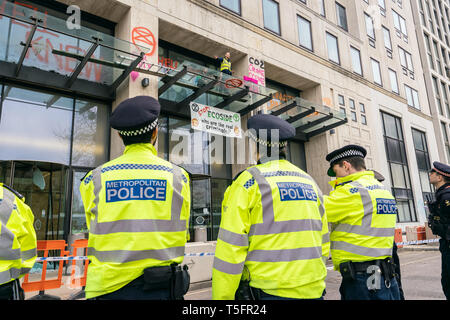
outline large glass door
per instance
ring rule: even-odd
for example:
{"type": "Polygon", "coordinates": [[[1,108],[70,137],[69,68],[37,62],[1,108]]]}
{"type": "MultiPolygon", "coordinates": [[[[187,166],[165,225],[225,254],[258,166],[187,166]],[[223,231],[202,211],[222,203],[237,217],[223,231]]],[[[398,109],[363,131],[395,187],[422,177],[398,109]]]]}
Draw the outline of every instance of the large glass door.
{"type": "Polygon", "coordinates": [[[66,218],[65,209],[65,200],[68,170],[66,166],[59,164],[41,162],[25,161],[0,161],[0,181],[10,186],[25,197],[25,202],[31,209],[34,215],[34,225],[38,240],[50,240],[63,239],[64,235],[64,219],[66,218]]]}

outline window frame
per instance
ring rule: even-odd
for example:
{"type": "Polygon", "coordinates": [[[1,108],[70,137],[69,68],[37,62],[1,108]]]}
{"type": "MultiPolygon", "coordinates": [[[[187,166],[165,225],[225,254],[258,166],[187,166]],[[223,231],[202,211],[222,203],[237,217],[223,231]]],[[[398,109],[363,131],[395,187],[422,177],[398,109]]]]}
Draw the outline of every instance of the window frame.
{"type": "Polygon", "coordinates": [[[227,10],[234,13],[240,15],[238,16],[242,16],[242,5],[241,0],[235,0],[238,1],[239,7],[239,12],[237,12],[234,10],[230,8],[223,4],[222,3],[223,0],[219,0],[219,6],[226,9],[227,10]]]}
{"type": "Polygon", "coordinates": [[[299,40],[299,46],[308,50],[312,52],[314,52],[313,34],[312,29],[312,24],[310,20],[298,14],[297,15],[297,28],[299,35],[298,34],[299,40]],[[301,43],[301,39],[300,34],[301,30],[300,29],[300,22],[301,20],[306,21],[309,25],[309,33],[311,48],[309,48],[301,43]]]}
{"type": "Polygon", "coordinates": [[[280,8],[280,4],[278,1],[272,0],[262,0],[262,4],[263,16],[263,28],[279,36],[281,36],[281,23],[280,8]],[[264,2],[268,2],[276,4],[277,9],[278,25],[279,32],[278,32],[267,27],[266,24],[264,12],[264,2]]]}

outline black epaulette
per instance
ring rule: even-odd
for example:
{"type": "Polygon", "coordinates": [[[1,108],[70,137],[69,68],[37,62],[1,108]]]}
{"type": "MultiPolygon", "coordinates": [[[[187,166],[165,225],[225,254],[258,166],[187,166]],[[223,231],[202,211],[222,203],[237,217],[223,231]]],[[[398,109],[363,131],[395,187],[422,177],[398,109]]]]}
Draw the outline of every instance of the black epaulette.
{"type": "Polygon", "coordinates": [[[353,181],[346,181],[348,182],[343,182],[339,184],[338,183],[335,187],[343,186],[344,185],[353,181]]]}
{"type": "Polygon", "coordinates": [[[22,200],[25,198],[18,192],[7,185],[5,184],[3,184],[3,188],[4,187],[11,192],[17,197],[22,200]]]}
{"type": "Polygon", "coordinates": [[[232,182],[234,182],[243,172],[247,170],[248,169],[245,169],[241,171],[234,177],[232,182]]]}
{"type": "Polygon", "coordinates": [[[86,176],[92,171],[89,171],[79,180],[82,181],[86,178],[86,176]]]}

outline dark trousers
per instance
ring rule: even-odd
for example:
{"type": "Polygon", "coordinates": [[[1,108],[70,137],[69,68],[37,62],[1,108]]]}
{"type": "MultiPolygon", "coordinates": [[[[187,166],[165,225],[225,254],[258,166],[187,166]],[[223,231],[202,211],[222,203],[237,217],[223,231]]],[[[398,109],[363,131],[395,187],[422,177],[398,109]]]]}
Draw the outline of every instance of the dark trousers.
{"type": "Polygon", "coordinates": [[[440,239],[440,245],[439,249],[442,255],[442,263],[441,280],[442,288],[447,300],[450,300],[450,241],[446,240],[440,239]]]}
{"type": "Polygon", "coordinates": [[[383,275],[381,275],[380,284],[380,289],[370,290],[369,291],[367,281],[371,275],[364,273],[356,273],[355,280],[348,279],[343,279],[339,290],[341,294],[341,300],[400,300],[400,295],[398,285],[395,277],[390,280],[390,287],[386,288],[385,279],[383,275]]]}
{"type": "Polygon", "coordinates": [[[91,300],[170,300],[170,289],[156,290],[144,290],[144,280],[143,275],[123,287],[113,292],[100,296],[94,298],[91,300]]]}
{"type": "Polygon", "coordinates": [[[394,242],[392,256],[393,261],[395,265],[396,281],[397,279],[398,289],[399,287],[400,300],[405,300],[403,291],[402,286],[401,280],[400,263],[397,251],[397,246],[395,242],[394,240],[394,242]]]}
{"type": "Polygon", "coordinates": [[[24,300],[24,292],[20,285],[20,282],[17,278],[16,280],[0,285],[0,300],[24,300]]]}
{"type": "MultiPolygon", "coordinates": [[[[305,300],[307,299],[303,299],[289,298],[272,295],[269,294],[260,289],[256,289],[259,290],[259,300],[305,300]]],[[[323,297],[324,293],[323,292],[322,297],[315,299],[309,299],[312,300],[324,300],[323,297]]]]}

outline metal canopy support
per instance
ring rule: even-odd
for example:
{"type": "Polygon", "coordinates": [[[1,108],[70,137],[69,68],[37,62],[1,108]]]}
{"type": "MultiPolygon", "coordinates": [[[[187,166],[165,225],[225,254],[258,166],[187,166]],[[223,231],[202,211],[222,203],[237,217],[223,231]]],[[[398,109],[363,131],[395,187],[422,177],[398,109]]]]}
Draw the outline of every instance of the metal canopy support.
{"type": "Polygon", "coordinates": [[[165,77],[160,80],[161,81],[165,83],[158,89],[158,95],[160,96],[179,80],[188,72],[187,67],[188,66],[183,66],[183,69],[179,72],[173,76],[166,75],[165,77]]]}
{"type": "Polygon", "coordinates": [[[93,54],[99,45],[99,42],[103,40],[97,38],[93,38],[96,42],[92,44],[89,50],[82,60],[78,65],[74,71],[73,71],[71,76],[65,85],[66,88],[70,88],[73,84],[93,54]]]}
{"type": "Polygon", "coordinates": [[[200,96],[205,93],[211,89],[218,83],[218,79],[216,75],[214,78],[216,78],[203,86],[198,88],[194,93],[186,98],[182,101],[177,104],[177,109],[179,110],[183,107],[187,105],[192,101],[196,99],[200,96]]]}
{"type": "Polygon", "coordinates": [[[258,101],[243,109],[239,111],[239,113],[242,117],[243,116],[247,114],[253,110],[257,108],[265,103],[270,102],[268,101],[272,100],[273,96],[271,93],[270,95],[258,101]]]}
{"type": "Polygon", "coordinates": [[[289,101],[283,106],[279,109],[271,113],[272,115],[277,116],[278,116],[288,111],[297,106],[297,102],[296,100],[293,100],[289,101]]]}
{"type": "Polygon", "coordinates": [[[34,21],[34,23],[27,39],[26,43],[21,42],[22,46],[23,44],[24,46],[15,71],[15,77],[17,77],[21,69],[28,50],[31,46],[31,43],[38,26],[38,23],[42,22],[42,20],[31,16],[30,19],[34,21]]]}
{"type": "Polygon", "coordinates": [[[316,112],[315,107],[311,107],[311,109],[309,110],[307,110],[301,113],[287,119],[288,122],[291,123],[292,123],[307,116],[316,112]]]}
{"type": "Polygon", "coordinates": [[[110,87],[111,94],[114,94],[114,92],[117,88],[129,75],[139,64],[143,59],[145,54],[143,53],[145,52],[141,52],[139,57],[136,58],[123,72],[114,82],[110,87]]]}
{"type": "Polygon", "coordinates": [[[348,122],[348,120],[346,117],[345,119],[337,122],[331,125],[322,127],[307,134],[308,139],[323,132],[330,130],[344,124],[348,122]]]}
{"type": "Polygon", "coordinates": [[[249,92],[249,87],[247,86],[245,86],[245,88],[227,98],[226,98],[221,102],[214,107],[222,109],[233,102],[242,98],[248,94],[249,92]]]}
{"type": "Polygon", "coordinates": [[[296,130],[297,133],[300,133],[307,129],[312,127],[323,122],[332,118],[333,118],[333,114],[331,112],[330,114],[313,121],[307,123],[307,124],[297,127],[296,130]]]}

